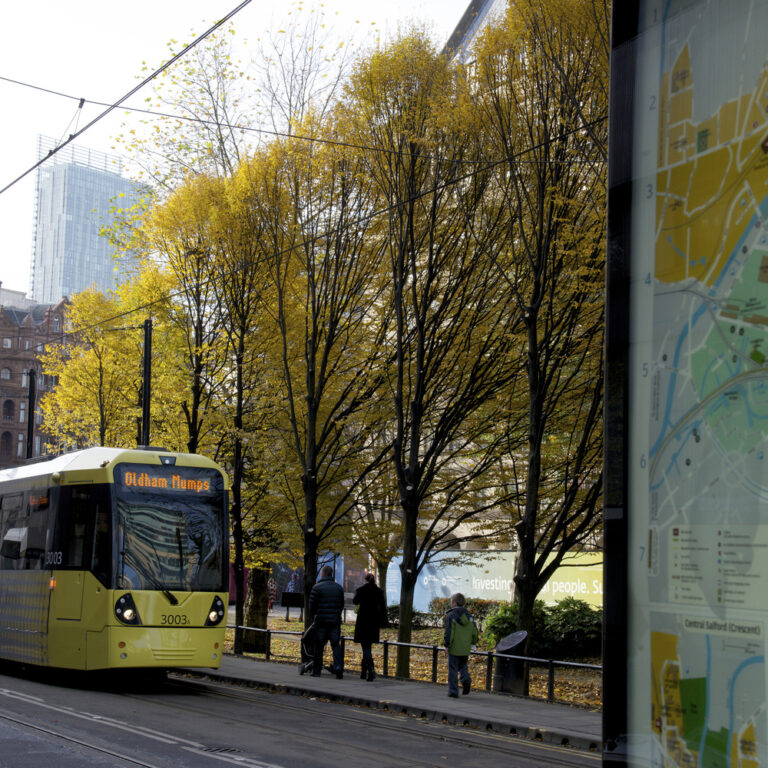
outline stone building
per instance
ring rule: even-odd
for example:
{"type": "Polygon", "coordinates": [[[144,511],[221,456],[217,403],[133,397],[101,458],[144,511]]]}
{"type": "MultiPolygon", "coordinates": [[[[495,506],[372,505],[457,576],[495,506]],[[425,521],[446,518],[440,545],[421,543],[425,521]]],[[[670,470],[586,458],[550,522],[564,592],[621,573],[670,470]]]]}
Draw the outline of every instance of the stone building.
{"type": "Polygon", "coordinates": [[[40,357],[48,343],[63,341],[64,314],[66,298],[55,304],[37,304],[28,300],[21,292],[3,290],[0,282],[0,468],[21,465],[26,459],[30,422],[32,417],[32,458],[44,454],[48,436],[40,428],[40,413],[30,414],[30,370],[35,372],[36,403],[53,384],[41,371],[40,357]]]}

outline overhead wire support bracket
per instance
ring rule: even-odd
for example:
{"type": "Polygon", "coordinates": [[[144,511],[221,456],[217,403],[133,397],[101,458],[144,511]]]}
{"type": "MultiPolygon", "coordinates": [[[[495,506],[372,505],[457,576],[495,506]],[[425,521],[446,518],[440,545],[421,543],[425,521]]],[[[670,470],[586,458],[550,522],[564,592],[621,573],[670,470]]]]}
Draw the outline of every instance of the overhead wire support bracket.
{"type": "Polygon", "coordinates": [[[240,4],[193,41],[186,46],[117,101],[103,111],[81,129],[70,136],[54,149],[50,151],[46,157],[40,160],[1,189],[0,194],[6,191],[35,170],[51,156],[63,148],[117,108],[155,78],[230,19],[251,2],[251,0],[244,0],[240,4]]]}

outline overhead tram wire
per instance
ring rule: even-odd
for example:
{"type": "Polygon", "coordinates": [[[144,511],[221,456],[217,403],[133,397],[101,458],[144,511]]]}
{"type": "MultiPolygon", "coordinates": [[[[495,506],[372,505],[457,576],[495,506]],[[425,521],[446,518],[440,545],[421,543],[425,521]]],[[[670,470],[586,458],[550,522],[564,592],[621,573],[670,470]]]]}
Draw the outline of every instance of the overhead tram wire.
{"type": "Polygon", "coordinates": [[[188,52],[239,12],[251,2],[251,0],[244,0],[240,4],[185,47],[138,84],[117,101],[110,105],[102,112],[81,129],[72,134],[64,141],[53,149],[49,151],[47,155],[1,189],[0,194],[2,194],[46,162],[47,160],[117,108],[125,101],[136,93],[181,58],[188,52]]]}
{"type": "MultiPolygon", "coordinates": [[[[358,149],[396,156],[405,156],[409,153],[398,152],[395,150],[320,137],[307,136],[299,134],[292,134],[267,128],[236,124],[232,125],[227,124],[228,128],[243,132],[329,145],[352,149],[358,149]]],[[[216,121],[201,118],[124,105],[122,109],[128,112],[141,114],[149,116],[199,124],[209,126],[216,126],[216,121]]],[[[106,103],[77,97],[72,95],[6,77],[0,76],[1,81],[68,99],[82,102],[96,106],[108,106],[106,103]]],[[[443,162],[461,165],[483,165],[495,161],[483,160],[471,160],[447,158],[443,162]]],[[[595,126],[607,120],[607,115],[582,126],[583,127],[595,126]]],[[[426,159],[430,158],[430,154],[421,156],[426,159]]],[[[528,161],[534,165],[536,161],[528,161]]]]}
{"type": "MultiPolygon", "coordinates": [[[[483,168],[476,168],[463,175],[452,178],[398,203],[365,215],[354,221],[346,223],[344,230],[369,221],[429,195],[471,178],[478,173],[490,170],[509,161],[518,159],[528,153],[563,140],[569,136],[590,127],[598,125],[606,120],[606,115],[591,122],[574,128],[555,138],[548,139],[518,152],[511,157],[489,161],[483,168]]],[[[74,336],[92,329],[101,324],[115,321],[146,310],[165,301],[184,295],[183,289],[167,296],[104,319],[90,326],[74,331],[63,332],[62,336],[74,336]]],[[[304,240],[278,252],[275,256],[283,256],[326,238],[330,238],[340,232],[343,227],[338,227],[326,231],[318,235],[304,240]]],[[[495,266],[503,273],[497,261],[493,259],[495,266]]],[[[200,285],[207,285],[206,280],[200,285]]]]}

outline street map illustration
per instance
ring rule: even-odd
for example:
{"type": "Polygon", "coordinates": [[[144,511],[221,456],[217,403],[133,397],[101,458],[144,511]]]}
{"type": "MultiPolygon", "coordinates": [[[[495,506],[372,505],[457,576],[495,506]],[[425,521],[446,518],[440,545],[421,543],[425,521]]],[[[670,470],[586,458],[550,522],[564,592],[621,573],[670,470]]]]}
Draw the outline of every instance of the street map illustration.
{"type": "Polygon", "coordinates": [[[647,322],[652,324],[649,360],[637,363],[638,375],[647,381],[648,446],[637,462],[647,474],[647,541],[641,541],[647,578],[652,765],[706,768],[753,768],[768,764],[768,716],[766,712],[766,617],[768,613],[768,65],[768,2],[762,0],[647,3],[646,12],[659,16],[655,25],[658,89],[649,99],[649,110],[658,110],[655,174],[636,181],[636,196],[655,206],[655,233],[645,281],[652,296],[647,322]]]}

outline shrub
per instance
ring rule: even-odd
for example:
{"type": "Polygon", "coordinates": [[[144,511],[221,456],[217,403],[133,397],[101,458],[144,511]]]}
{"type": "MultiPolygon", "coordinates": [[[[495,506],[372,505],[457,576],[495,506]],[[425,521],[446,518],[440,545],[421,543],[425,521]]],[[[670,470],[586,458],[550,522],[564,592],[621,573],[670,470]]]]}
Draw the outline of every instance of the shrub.
{"type": "Polygon", "coordinates": [[[434,614],[444,615],[450,608],[450,598],[446,597],[434,597],[429,604],[429,611],[434,614]]]}
{"type": "MultiPolygon", "coordinates": [[[[485,623],[488,617],[498,611],[499,607],[504,604],[501,601],[489,600],[468,597],[466,600],[466,606],[468,610],[472,615],[480,631],[484,630],[485,623]]],[[[429,612],[435,616],[439,616],[442,624],[442,618],[447,611],[450,610],[450,597],[436,597],[431,600],[429,606],[429,612]]]]}
{"type": "MultiPolygon", "coordinates": [[[[442,626],[442,615],[437,615],[430,613],[413,610],[412,629],[419,629],[432,628],[442,626]]],[[[399,604],[393,605],[387,607],[387,618],[389,626],[395,627],[399,626],[399,604]]]]}
{"type": "Polygon", "coordinates": [[[479,629],[484,630],[488,618],[492,615],[496,613],[503,602],[496,600],[489,600],[477,598],[468,598],[467,601],[468,608],[478,624],[479,629]]]}
{"type": "MultiPolygon", "coordinates": [[[[551,606],[547,606],[540,600],[534,601],[533,624],[527,656],[548,659],[578,659],[599,657],[601,653],[602,623],[602,612],[584,601],[569,597],[551,606]]],[[[509,603],[467,598],[467,608],[473,615],[482,631],[481,642],[486,649],[493,650],[500,640],[519,629],[517,617],[518,611],[516,603],[509,603]],[[494,611],[489,617],[488,611],[494,611]]],[[[430,612],[413,611],[413,629],[425,629],[442,627],[445,612],[451,608],[449,598],[434,598],[430,603],[430,612]]],[[[391,626],[398,626],[399,606],[395,605],[387,608],[388,618],[391,626]]]]}
{"type": "Polygon", "coordinates": [[[602,612],[583,601],[569,596],[547,609],[547,632],[553,657],[562,659],[601,656],[602,625],[602,612]]]}
{"type": "MultiPolygon", "coordinates": [[[[584,658],[600,656],[601,652],[602,622],[602,613],[584,601],[569,597],[551,606],[547,606],[541,601],[537,600],[534,607],[533,622],[528,655],[541,658],[561,659],[584,658]]],[[[492,648],[504,637],[519,629],[517,618],[518,611],[516,603],[505,603],[488,621],[486,626],[488,647],[492,648]]]]}
{"type": "MultiPolygon", "coordinates": [[[[489,618],[486,624],[486,643],[489,648],[495,647],[499,641],[508,635],[519,630],[518,619],[517,621],[518,609],[516,603],[503,603],[497,612],[489,618]]],[[[536,600],[534,604],[533,617],[533,627],[530,633],[530,642],[527,655],[536,656],[545,656],[548,645],[546,638],[546,607],[542,600],[536,600]]]]}

